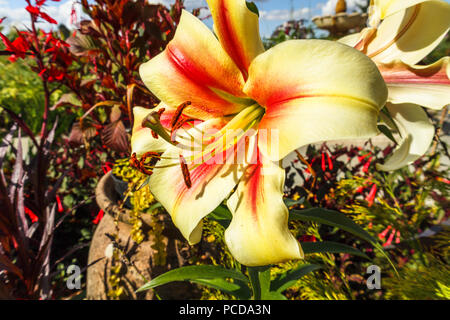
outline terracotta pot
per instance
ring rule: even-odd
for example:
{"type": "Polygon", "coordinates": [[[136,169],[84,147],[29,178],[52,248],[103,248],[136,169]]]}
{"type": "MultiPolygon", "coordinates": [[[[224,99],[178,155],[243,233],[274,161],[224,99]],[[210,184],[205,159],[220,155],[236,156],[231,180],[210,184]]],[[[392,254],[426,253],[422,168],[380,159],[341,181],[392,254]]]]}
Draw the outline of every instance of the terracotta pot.
{"type": "MultiPolygon", "coordinates": [[[[180,250],[187,247],[186,241],[172,223],[169,216],[159,221],[165,225],[162,237],[167,257],[165,266],[156,266],[153,259],[155,252],[151,247],[155,240],[152,235],[146,237],[144,241],[138,245],[132,240],[130,234],[132,226],[129,222],[131,212],[127,209],[121,209],[118,205],[119,196],[115,189],[111,171],[99,181],[96,190],[96,200],[99,206],[104,212],[104,216],[95,231],[89,251],[87,277],[87,299],[103,300],[110,298],[106,295],[111,288],[109,283],[111,260],[105,256],[105,249],[112,243],[111,238],[117,231],[113,217],[118,213],[120,218],[117,224],[120,242],[123,247],[127,257],[131,263],[122,263],[121,283],[124,288],[124,292],[121,298],[130,299],[154,299],[154,290],[136,294],[136,290],[146,283],[142,276],[149,280],[167,271],[186,265],[186,250],[180,250]]],[[[196,299],[200,297],[200,293],[197,287],[185,282],[180,282],[158,287],[157,292],[162,299],[196,299]]],[[[144,233],[148,234],[151,217],[147,214],[142,215],[144,233]]]]}

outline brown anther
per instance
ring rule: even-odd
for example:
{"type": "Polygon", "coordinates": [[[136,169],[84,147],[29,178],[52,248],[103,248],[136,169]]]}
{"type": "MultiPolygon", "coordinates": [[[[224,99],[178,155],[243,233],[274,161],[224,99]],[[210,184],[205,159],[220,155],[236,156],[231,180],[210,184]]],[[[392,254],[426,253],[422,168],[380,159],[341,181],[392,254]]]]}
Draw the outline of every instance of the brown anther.
{"type": "Polygon", "coordinates": [[[189,169],[187,165],[186,161],[182,155],[180,155],[180,163],[183,176],[185,183],[188,189],[190,189],[192,186],[189,169]]]}
{"type": "Polygon", "coordinates": [[[152,152],[148,152],[142,156],[141,160],[138,160],[137,157],[136,153],[133,153],[130,158],[130,165],[139,171],[147,175],[152,175],[153,171],[145,167],[145,162],[149,157],[154,158],[159,158],[160,157],[158,153],[152,152]]]}
{"type": "Polygon", "coordinates": [[[148,169],[144,167],[142,167],[141,166],[140,171],[145,174],[150,176],[151,175],[153,174],[153,171],[148,169]]]}
{"type": "Polygon", "coordinates": [[[151,130],[152,137],[155,139],[158,139],[159,137],[157,133],[153,130],[151,130]]]}
{"type": "Polygon", "coordinates": [[[158,113],[158,114],[160,118],[165,111],[165,108],[163,108],[159,110],[158,113]]]}
{"type": "Polygon", "coordinates": [[[178,106],[173,117],[172,116],[171,122],[170,124],[172,128],[178,123],[183,112],[185,108],[191,105],[191,101],[187,101],[178,106]]]}
{"type": "Polygon", "coordinates": [[[140,164],[142,166],[144,166],[146,161],[148,158],[155,159],[160,159],[160,154],[156,152],[147,152],[141,157],[140,164]]]}
{"type": "Polygon", "coordinates": [[[173,125],[171,131],[171,135],[172,141],[175,141],[173,136],[175,132],[187,123],[191,121],[193,121],[196,119],[187,118],[186,119],[182,119],[173,125]]]}
{"type": "Polygon", "coordinates": [[[136,153],[133,153],[130,158],[130,165],[135,168],[138,169],[140,169],[140,163],[138,159],[137,158],[136,153]]]}

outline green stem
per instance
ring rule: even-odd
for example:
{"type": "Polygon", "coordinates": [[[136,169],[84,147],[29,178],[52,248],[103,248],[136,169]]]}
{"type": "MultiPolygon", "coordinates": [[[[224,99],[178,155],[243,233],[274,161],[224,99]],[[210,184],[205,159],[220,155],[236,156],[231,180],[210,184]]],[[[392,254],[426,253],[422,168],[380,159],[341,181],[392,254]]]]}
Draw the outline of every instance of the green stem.
{"type": "Polygon", "coordinates": [[[265,299],[270,291],[270,268],[268,265],[263,267],[247,267],[249,277],[253,292],[253,300],[260,300],[265,299]]]}

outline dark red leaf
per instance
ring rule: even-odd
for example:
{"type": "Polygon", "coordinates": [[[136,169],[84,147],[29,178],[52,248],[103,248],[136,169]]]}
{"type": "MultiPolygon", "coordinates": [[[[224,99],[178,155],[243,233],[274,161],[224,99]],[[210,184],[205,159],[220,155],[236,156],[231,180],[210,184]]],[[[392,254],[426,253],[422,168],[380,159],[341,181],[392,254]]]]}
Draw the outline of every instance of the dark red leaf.
{"type": "Polygon", "coordinates": [[[129,150],[129,146],[128,135],[126,131],[125,127],[122,121],[119,120],[106,125],[102,131],[101,136],[104,144],[110,148],[116,151],[121,152],[126,152],[129,150]]]}

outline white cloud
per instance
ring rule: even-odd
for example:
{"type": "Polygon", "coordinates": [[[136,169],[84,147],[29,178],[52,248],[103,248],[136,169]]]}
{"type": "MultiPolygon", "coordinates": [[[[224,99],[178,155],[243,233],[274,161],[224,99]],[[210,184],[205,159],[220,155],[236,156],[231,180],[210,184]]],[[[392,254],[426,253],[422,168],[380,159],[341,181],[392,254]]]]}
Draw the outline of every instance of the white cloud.
{"type": "MultiPolygon", "coordinates": [[[[30,18],[29,13],[25,10],[25,6],[20,8],[12,8],[8,1],[0,0],[0,18],[6,16],[7,18],[2,24],[7,30],[11,27],[16,27],[21,30],[25,27],[30,27],[30,18]]],[[[58,3],[56,2],[47,1],[46,5],[43,7],[43,11],[56,20],[60,24],[64,24],[70,28],[70,18],[73,2],[77,2],[74,0],[66,0],[68,1],[58,3]]],[[[188,11],[198,8],[207,7],[207,4],[205,0],[185,0],[185,6],[188,11]]],[[[169,6],[175,2],[174,0],[149,0],[150,3],[158,4],[162,4],[166,6],[169,6]]],[[[38,27],[49,30],[56,26],[39,19],[38,27]]],[[[80,16],[83,14],[79,3],[75,3],[75,9],[77,13],[78,21],[80,21],[80,16]]],[[[206,17],[210,14],[209,9],[203,9],[201,12],[200,17],[206,17]]]]}
{"type": "MultiPolygon", "coordinates": [[[[8,18],[1,24],[7,29],[11,27],[16,27],[21,30],[25,27],[30,27],[30,14],[25,10],[25,6],[21,8],[11,8],[7,1],[0,0],[0,17],[6,16],[8,18]]],[[[47,2],[51,5],[45,5],[41,10],[46,13],[60,24],[64,24],[68,27],[70,27],[70,19],[72,7],[73,0],[69,0],[63,3],[51,2],[47,2]]],[[[55,27],[55,25],[39,19],[37,26],[46,30],[48,30],[55,27]]],[[[78,18],[83,13],[79,4],[75,4],[75,8],[78,18]]]]}
{"type": "MultiPolygon", "coordinates": [[[[290,19],[291,17],[290,10],[285,9],[283,10],[276,10],[264,11],[260,11],[260,16],[262,20],[274,21],[278,21],[281,20],[286,21],[290,19]]],[[[298,9],[293,12],[293,19],[298,20],[307,18],[310,12],[310,9],[305,7],[305,8],[298,9]]]]}
{"type": "MultiPolygon", "coordinates": [[[[322,14],[323,15],[331,15],[335,14],[335,10],[336,4],[338,0],[328,0],[326,4],[321,4],[322,14]]],[[[360,11],[357,5],[358,4],[363,5],[367,4],[367,0],[346,0],[347,6],[347,12],[360,11]]]]}

